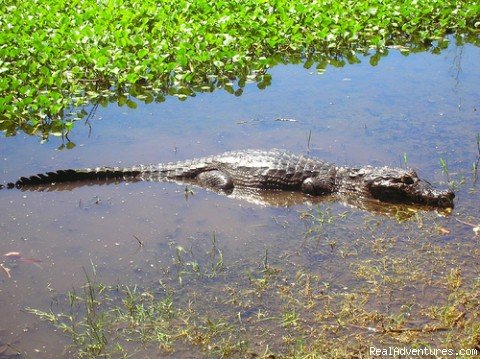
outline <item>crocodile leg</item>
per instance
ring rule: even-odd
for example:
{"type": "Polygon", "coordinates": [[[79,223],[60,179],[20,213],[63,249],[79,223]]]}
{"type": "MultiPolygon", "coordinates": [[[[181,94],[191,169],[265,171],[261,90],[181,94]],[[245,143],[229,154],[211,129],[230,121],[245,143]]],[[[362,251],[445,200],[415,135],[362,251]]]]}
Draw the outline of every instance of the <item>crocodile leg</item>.
{"type": "Polygon", "coordinates": [[[234,187],[232,179],[228,174],[219,170],[209,170],[211,171],[200,172],[196,177],[196,179],[201,186],[217,189],[226,190],[231,189],[234,187]]]}
{"type": "Polygon", "coordinates": [[[335,184],[333,176],[325,177],[321,177],[312,177],[306,178],[303,182],[301,186],[301,192],[312,195],[323,195],[333,193],[335,190],[335,184]]]}

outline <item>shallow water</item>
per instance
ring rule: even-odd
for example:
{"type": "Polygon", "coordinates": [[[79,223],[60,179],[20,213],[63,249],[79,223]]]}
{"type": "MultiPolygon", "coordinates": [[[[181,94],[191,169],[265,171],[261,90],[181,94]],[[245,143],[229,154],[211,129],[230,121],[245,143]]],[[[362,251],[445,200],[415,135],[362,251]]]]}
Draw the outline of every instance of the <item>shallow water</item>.
{"type": "MultiPolygon", "coordinates": [[[[21,176],[62,168],[165,162],[196,157],[242,148],[282,148],[297,152],[306,152],[336,164],[405,166],[405,162],[438,187],[446,187],[448,178],[438,162],[441,158],[447,161],[449,179],[455,182],[456,197],[453,215],[438,217],[434,211],[414,212],[415,220],[400,222],[389,216],[328,200],[315,204],[298,204],[288,207],[266,205],[220,195],[200,188],[193,188],[194,194],[185,196],[185,187],[172,183],[125,183],[77,187],[72,190],[43,192],[11,190],[0,190],[0,263],[10,270],[11,279],[0,270],[0,344],[11,343],[25,356],[50,358],[61,354],[69,339],[35,316],[24,311],[26,307],[44,309],[62,307],[66,292],[85,284],[85,272],[96,266],[97,280],[110,285],[117,283],[150,287],[162,279],[182,282],[209,298],[224,295],[224,287],[243,288],[241,275],[261,268],[268,252],[269,265],[279,268],[290,281],[298,268],[321,277],[335,289],[361,287],[362,283],[351,271],[357,264],[348,259],[351,252],[363,260],[376,260],[371,244],[380,238],[395,239],[397,244],[391,254],[400,258],[417,251],[410,238],[427,238],[448,252],[441,258],[473,268],[478,262],[474,250],[478,241],[470,227],[454,220],[478,221],[479,192],[472,173],[472,164],[479,155],[475,139],[480,130],[479,92],[480,74],[478,64],[480,49],[469,45],[458,47],[452,45],[439,55],[424,53],[405,56],[394,50],[375,67],[370,66],[366,57],[361,64],[329,69],[322,75],[298,65],[283,65],[271,69],[272,85],[264,91],[249,83],[240,98],[221,91],[199,95],[184,102],[171,98],[160,104],[141,105],[135,110],[114,105],[98,109],[91,122],[92,133],[80,123],[69,137],[77,146],[71,150],[57,151],[62,139],[54,138],[40,145],[38,139],[21,135],[0,139],[2,167],[0,182],[12,181],[21,176]],[[223,256],[222,276],[207,280],[181,274],[175,259],[180,254],[187,261],[195,261],[206,274],[212,267],[212,237],[223,256]],[[301,218],[302,213],[314,210],[318,205],[322,214],[331,213],[335,220],[318,225],[301,218]],[[23,259],[2,256],[9,252],[20,252],[23,259]],[[374,232],[369,231],[371,222],[379,223],[374,232]],[[447,229],[448,233],[435,231],[439,227],[447,229]],[[277,121],[278,117],[293,121],[277,121]]],[[[400,305],[413,295],[419,303],[435,301],[435,289],[425,296],[412,288],[398,296],[396,303],[400,305]]],[[[282,309],[263,303],[272,313],[282,309]]]]}

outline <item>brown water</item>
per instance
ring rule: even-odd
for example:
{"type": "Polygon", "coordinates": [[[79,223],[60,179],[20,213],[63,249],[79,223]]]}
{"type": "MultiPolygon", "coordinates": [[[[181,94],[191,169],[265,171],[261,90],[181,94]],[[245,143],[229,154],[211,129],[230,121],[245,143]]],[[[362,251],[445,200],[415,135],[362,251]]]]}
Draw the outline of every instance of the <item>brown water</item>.
{"type": "MultiPolygon", "coordinates": [[[[322,76],[294,64],[272,68],[272,86],[261,92],[251,83],[238,98],[221,91],[199,95],[182,103],[172,98],[161,104],[144,105],[135,110],[114,105],[98,109],[92,123],[92,135],[79,123],[70,138],[77,144],[73,150],[58,151],[61,139],[53,138],[44,144],[23,135],[0,139],[2,168],[0,181],[12,181],[20,176],[62,168],[163,162],[197,157],[233,149],[277,147],[305,153],[310,135],[310,154],[340,164],[404,166],[404,153],[410,166],[439,187],[446,187],[447,176],[439,164],[439,158],[447,160],[449,176],[456,184],[455,208],[451,216],[439,217],[432,211],[415,212],[413,221],[399,222],[391,217],[329,200],[315,204],[302,203],[284,207],[232,198],[194,187],[194,195],[185,196],[184,187],[173,183],[141,183],[78,187],[68,191],[43,192],[8,190],[0,191],[0,263],[10,270],[11,279],[0,268],[0,345],[11,344],[25,357],[46,358],[61,356],[70,339],[24,309],[64,308],[65,293],[85,284],[85,272],[96,266],[97,280],[110,285],[117,283],[149,287],[161,280],[177,282],[182,275],[176,268],[175,259],[178,253],[190,260],[195,259],[203,271],[208,271],[213,236],[223,255],[223,274],[212,281],[184,276],[181,282],[208,298],[225,295],[224,287],[244,288],[240,276],[261,269],[267,252],[270,265],[279,268],[291,282],[298,268],[323,279],[339,290],[364,285],[352,268],[356,267],[348,252],[363,260],[376,259],[371,243],[380,239],[397,241],[391,254],[400,258],[416,252],[421,241],[411,244],[411,238],[424,238],[450,253],[441,258],[464,264],[473,279],[478,239],[469,226],[456,222],[455,217],[478,224],[479,190],[470,171],[478,153],[474,136],[480,132],[479,90],[480,76],[480,49],[468,45],[459,48],[452,45],[440,55],[418,54],[406,57],[394,51],[376,67],[371,67],[366,59],[360,64],[338,69],[330,68],[322,76]],[[322,214],[331,213],[336,220],[316,227],[301,217],[302,212],[315,210],[318,206],[322,214]],[[9,252],[20,252],[21,258],[3,256],[9,252]],[[447,229],[448,234],[435,231],[439,227],[447,229]],[[370,223],[377,223],[377,228],[372,232],[370,223]],[[279,117],[295,121],[275,121],[279,117]],[[136,238],[144,242],[141,248],[136,238]]],[[[400,293],[394,302],[399,306],[414,297],[418,303],[436,300],[433,285],[429,296],[414,288],[400,293]]],[[[274,303],[264,304],[270,312],[282,311],[274,303]]],[[[268,341],[258,339],[258,347],[263,348],[268,341]]],[[[14,355],[10,347],[2,356],[14,355]]],[[[434,258],[427,262],[434,268],[434,258]]]]}

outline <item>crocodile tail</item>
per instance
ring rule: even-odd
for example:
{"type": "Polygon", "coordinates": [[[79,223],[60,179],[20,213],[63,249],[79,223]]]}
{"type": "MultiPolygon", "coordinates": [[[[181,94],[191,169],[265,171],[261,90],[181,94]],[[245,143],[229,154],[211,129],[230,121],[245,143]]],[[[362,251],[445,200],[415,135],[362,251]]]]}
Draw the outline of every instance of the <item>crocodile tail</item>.
{"type": "Polygon", "coordinates": [[[140,174],[142,170],[140,167],[123,168],[119,167],[96,167],[98,168],[74,169],[60,170],[53,172],[48,172],[44,174],[39,174],[21,178],[15,182],[8,183],[5,185],[0,185],[0,189],[4,187],[8,188],[12,188],[16,187],[19,188],[30,185],[43,184],[52,184],[60,182],[70,182],[84,180],[115,179],[115,178],[122,179],[133,178],[140,174]]]}

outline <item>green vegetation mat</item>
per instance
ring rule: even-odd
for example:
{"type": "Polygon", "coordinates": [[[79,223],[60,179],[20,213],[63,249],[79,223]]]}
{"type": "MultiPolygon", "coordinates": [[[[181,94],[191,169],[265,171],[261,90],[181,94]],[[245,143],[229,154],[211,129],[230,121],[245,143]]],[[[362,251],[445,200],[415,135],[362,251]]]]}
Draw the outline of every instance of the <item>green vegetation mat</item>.
{"type": "Polygon", "coordinates": [[[166,95],[174,95],[182,99],[201,91],[211,91],[220,87],[239,96],[247,79],[254,79],[262,89],[270,82],[265,70],[279,62],[306,61],[307,67],[315,63],[320,71],[330,64],[338,66],[347,62],[358,62],[356,52],[365,53],[373,49],[380,52],[390,46],[397,46],[406,51],[418,48],[431,48],[433,40],[438,50],[446,45],[442,39],[447,33],[470,34],[456,40],[477,42],[480,23],[480,2],[468,0],[447,1],[437,0],[394,0],[342,1],[278,0],[170,1],[95,0],[71,1],[0,1],[0,130],[11,136],[20,130],[45,137],[70,130],[77,119],[86,113],[78,108],[90,102],[104,104],[113,101],[135,107],[130,95],[145,102],[162,101],[166,95]]]}

